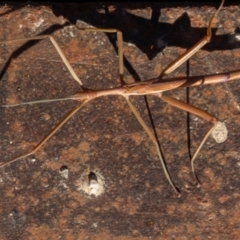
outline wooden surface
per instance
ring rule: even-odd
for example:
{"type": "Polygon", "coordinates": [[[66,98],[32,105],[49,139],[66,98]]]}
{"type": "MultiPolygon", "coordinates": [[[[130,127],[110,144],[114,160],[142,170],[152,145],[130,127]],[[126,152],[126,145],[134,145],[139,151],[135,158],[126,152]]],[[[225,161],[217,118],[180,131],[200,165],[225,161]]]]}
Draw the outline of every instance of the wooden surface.
{"type": "MultiPolygon", "coordinates": [[[[189,150],[192,154],[211,125],[203,120],[171,107],[152,96],[147,98],[155,126],[171,176],[181,191],[183,197],[177,198],[164,175],[153,144],[136,120],[124,100],[119,97],[102,97],[89,103],[67,123],[35,154],[0,169],[0,239],[200,239],[239,239],[240,189],[240,159],[239,140],[240,134],[239,95],[240,81],[229,83],[175,90],[165,94],[175,97],[207,111],[226,123],[228,131],[228,140],[219,145],[210,137],[196,161],[196,172],[203,186],[199,189],[195,187],[189,163],[189,150]],[[90,196],[80,190],[80,186],[90,171],[94,172],[104,185],[103,193],[97,197],[90,196]]],[[[127,83],[156,77],[165,66],[204,36],[209,18],[217,6],[203,5],[194,6],[149,4],[135,5],[112,4],[108,6],[67,4],[46,6],[42,5],[29,6],[14,4],[7,6],[2,5],[0,9],[0,22],[1,40],[34,36],[48,33],[53,35],[86,88],[102,89],[121,85],[118,78],[118,59],[114,48],[115,34],[93,33],[78,30],[74,24],[81,26],[90,26],[121,29],[124,37],[125,79],[127,83]]],[[[33,100],[68,96],[82,89],[72,78],[48,39],[37,42],[25,43],[24,41],[0,45],[0,65],[1,69],[0,90],[1,104],[6,104],[33,100]]],[[[77,103],[69,101],[11,108],[1,108],[0,121],[0,163],[5,162],[32,149],[77,103]]],[[[235,39],[240,23],[239,7],[232,5],[223,8],[214,22],[214,35],[211,42],[191,58],[188,64],[184,64],[170,76],[198,75],[211,74],[239,69],[240,45],[235,39]]],[[[150,123],[143,96],[131,99],[148,124],[150,123]]]]}

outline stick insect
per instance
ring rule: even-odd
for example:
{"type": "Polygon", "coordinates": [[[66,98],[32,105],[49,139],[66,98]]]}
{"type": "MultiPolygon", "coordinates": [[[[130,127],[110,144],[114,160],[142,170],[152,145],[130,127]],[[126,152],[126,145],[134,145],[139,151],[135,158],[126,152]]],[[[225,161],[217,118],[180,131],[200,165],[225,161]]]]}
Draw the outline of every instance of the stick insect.
{"type": "Polygon", "coordinates": [[[159,142],[158,141],[150,128],[144,121],[137,110],[131,102],[129,98],[131,96],[142,95],[153,95],[159,98],[169,104],[185,111],[196,115],[212,123],[212,126],[206,134],[197,149],[191,160],[191,169],[197,185],[201,186],[194,169],[194,162],[199,153],[199,152],[218,122],[217,118],[210,114],[200,109],[179,100],[169,97],[163,95],[163,92],[178,88],[225,82],[238,79],[240,78],[240,70],[225,73],[201,76],[191,77],[165,78],[167,77],[164,77],[172,72],[185,62],[206,44],[211,40],[212,32],[211,33],[213,21],[223,5],[224,1],[222,1],[219,7],[211,17],[209,21],[206,35],[193,46],[162,70],[158,77],[136,83],[126,84],[124,82],[123,45],[123,40],[122,33],[116,29],[79,28],[82,30],[87,31],[105,32],[116,33],[117,37],[119,62],[119,76],[122,83],[121,86],[115,88],[99,90],[87,89],[85,88],[57,43],[53,37],[49,35],[43,35],[27,38],[2,41],[0,43],[6,43],[20,41],[25,41],[40,40],[48,38],[51,42],[60,56],[74,80],[78,82],[82,89],[82,91],[74,94],[66,98],[58,99],[46,99],[15,104],[2,105],[1,107],[13,107],[22,105],[58,101],[67,100],[69,99],[78,101],[80,103],[66,115],[41,141],[30,151],[14,158],[4,163],[0,164],[0,168],[10,164],[33,154],[41,148],[66,122],[85,105],[92,100],[101,96],[114,95],[119,95],[125,98],[127,103],[140,124],[146,132],[154,144],[165,175],[168,181],[176,194],[180,197],[180,192],[172,180],[166,165],[159,142]]]}

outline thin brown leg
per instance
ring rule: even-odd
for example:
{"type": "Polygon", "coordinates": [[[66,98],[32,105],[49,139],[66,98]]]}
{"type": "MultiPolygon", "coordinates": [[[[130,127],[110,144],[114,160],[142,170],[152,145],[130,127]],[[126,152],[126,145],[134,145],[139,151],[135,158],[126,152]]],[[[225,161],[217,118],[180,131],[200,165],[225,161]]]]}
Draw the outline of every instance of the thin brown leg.
{"type": "Polygon", "coordinates": [[[217,118],[210,114],[198,108],[193,106],[186,103],[170,97],[160,95],[159,97],[164,101],[178,108],[193,114],[198,116],[212,123],[213,125],[210,129],[206,134],[200,144],[191,160],[191,167],[193,175],[196,180],[196,185],[200,187],[200,183],[195,172],[194,167],[194,162],[199,152],[211,133],[216,126],[218,122],[217,118]]]}
{"type": "Polygon", "coordinates": [[[50,35],[42,35],[38,36],[26,38],[22,38],[9,40],[1,41],[0,40],[0,44],[2,43],[6,43],[22,41],[43,40],[41,39],[49,38],[55,48],[59,54],[64,63],[72,76],[76,82],[77,81],[83,88],[83,85],[81,81],[78,77],[68,61],[58,44],[54,38],[50,35]]]}
{"type": "Polygon", "coordinates": [[[159,158],[160,161],[163,168],[164,173],[167,179],[172,187],[176,193],[179,198],[181,195],[180,191],[178,189],[173,182],[167,168],[166,164],[162,155],[162,152],[159,144],[155,136],[151,130],[147,125],[142,118],[139,113],[134,106],[127,97],[125,97],[128,104],[130,108],[141,125],[147,133],[150,138],[153,142],[155,144],[156,148],[159,158]]]}
{"type": "Polygon", "coordinates": [[[162,71],[160,74],[159,78],[161,78],[166,75],[172,72],[185,62],[192,56],[200,49],[211,40],[212,34],[212,24],[213,20],[216,16],[222,7],[224,3],[224,0],[222,0],[222,1],[219,7],[212,16],[209,21],[209,22],[206,35],[193,46],[171,63],[164,69],[162,71]]]}
{"type": "Polygon", "coordinates": [[[86,31],[98,32],[111,33],[116,33],[117,37],[118,54],[119,62],[119,74],[121,85],[124,85],[124,81],[123,76],[124,72],[123,55],[123,39],[122,32],[116,29],[112,29],[98,28],[82,28],[78,27],[78,29],[86,31]]]}
{"type": "Polygon", "coordinates": [[[53,128],[51,132],[47,134],[47,136],[42,139],[33,149],[33,150],[25,154],[23,154],[17,157],[12,159],[5,163],[1,164],[0,163],[0,168],[1,168],[9,164],[17,161],[23,158],[33,154],[34,153],[45,143],[61,128],[76,112],[81,109],[84,104],[88,102],[88,100],[84,100],[83,102],[69,112],[57,125],[53,128]]]}

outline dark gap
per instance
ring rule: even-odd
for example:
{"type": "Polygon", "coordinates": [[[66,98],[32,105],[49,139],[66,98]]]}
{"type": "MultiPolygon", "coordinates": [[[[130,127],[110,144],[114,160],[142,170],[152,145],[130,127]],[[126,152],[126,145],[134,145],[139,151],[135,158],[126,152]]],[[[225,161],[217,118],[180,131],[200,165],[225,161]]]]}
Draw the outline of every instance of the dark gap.
{"type": "Polygon", "coordinates": [[[62,172],[68,170],[68,167],[66,165],[62,165],[64,166],[61,166],[60,171],[62,172]]]}
{"type": "Polygon", "coordinates": [[[90,172],[88,176],[89,180],[89,184],[91,180],[96,180],[94,181],[98,182],[96,174],[94,172],[90,172]]]}

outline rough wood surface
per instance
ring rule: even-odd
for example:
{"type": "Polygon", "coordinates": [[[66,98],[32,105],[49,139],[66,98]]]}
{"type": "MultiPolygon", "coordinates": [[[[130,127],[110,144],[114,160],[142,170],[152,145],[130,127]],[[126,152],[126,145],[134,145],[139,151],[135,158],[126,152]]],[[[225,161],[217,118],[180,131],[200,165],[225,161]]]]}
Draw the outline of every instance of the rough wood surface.
{"type": "MultiPolygon", "coordinates": [[[[172,91],[167,94],[190,103],[213,114],[220,120],[225,122],[228,129],[228,140],[219,145],[210,137],[196,161],[196,170],[203,187],[199,189],[194,186],[189,161],[189,149],[193,153],[210,125],[203,120],[187,114],[168,105],[153,97],[147,97],[153,119],[170,173],[182,193],[182,198],[177,198],[163,174],[154,146],[134,117],[124,100],[116,96],[99,98],[89,103],[34,155],[0,169],[0,239],[119,239],[239,239],[240,189],[240,156],[239,141],[240,131],[239,98],[240,80],[231,83],[212,85],[172,91]],[[101,175],[105,190],[99,197],[90,197],[79,190],[79,186],[89,170],[101,175]]],[[[46,6],[42,5],[29,6],[14,4],[0,7],[0,40],[28,37],[48,33],[53,35],[82,81],[87,88],[100,89],[119,85],[118,74],[118,61],[114,46],[115,38],[113,34],[95,33],[79,31],[75,25],[77,18],[79,26],[111,27],[120,29],[124,35],[125,78],[127,82],[150,79],[157,76],[164,67],[200,39],[205,33],[208,21],[217,6],[205,5],[194,6],[149,4],[135,5],[82,5],[72,4],[46,6]]],[[[0,90],[0,99],[2,104],[48,98],[69,96],[80,89],[79,85],[72,79],[49,40],[27,43],[22,42],[0,45],[0,65],[1,69],[0,90]]],[[[4,162],[29,150],[41,140],[76,103],[70,101],[12,108],[0,108],[0,163],[4,162]]],[[[240,24],[240,8],[234,5],[224,7],[220,12],[214,25],[214,36],[211,42],[189,60],[189,64],[184,64],[170,76],[175,76],[211,74],[239,69],[240,43],[235,40],[240,24]]],[[[137,97],[132,100],[149,124],[149,119],[143,97],[137,97]]]]}

